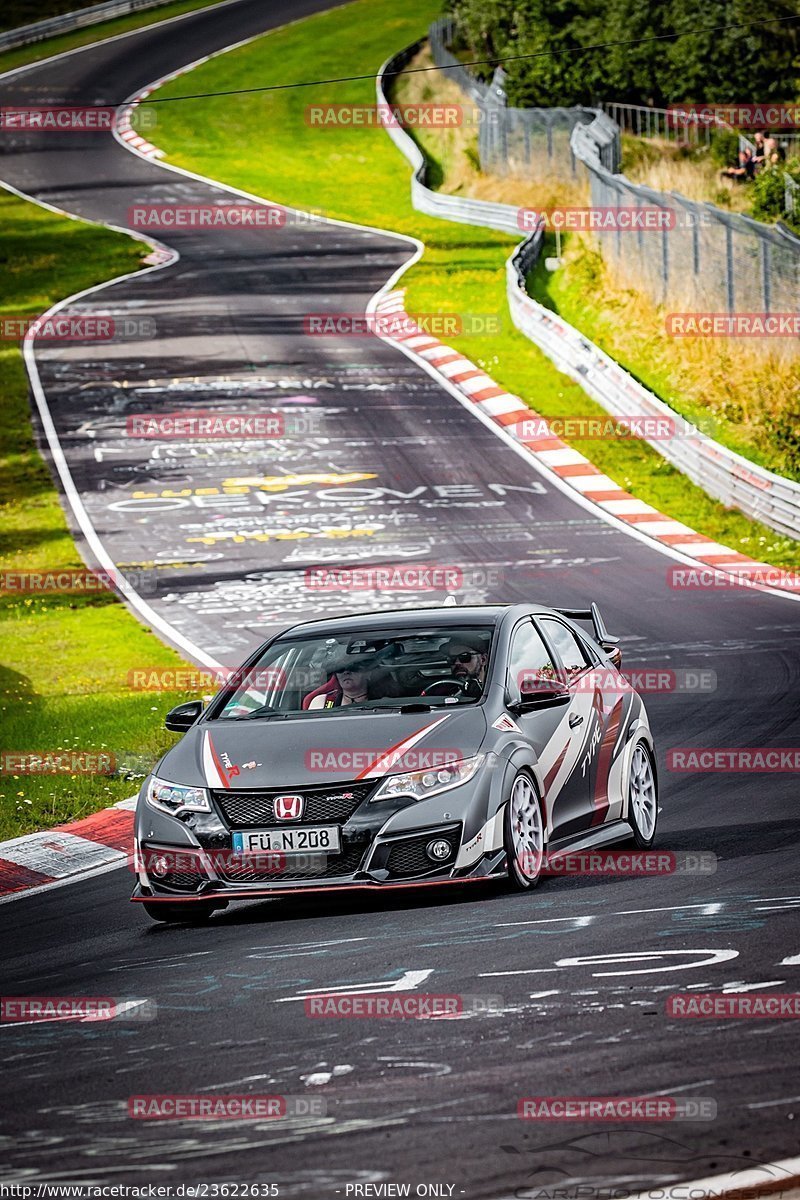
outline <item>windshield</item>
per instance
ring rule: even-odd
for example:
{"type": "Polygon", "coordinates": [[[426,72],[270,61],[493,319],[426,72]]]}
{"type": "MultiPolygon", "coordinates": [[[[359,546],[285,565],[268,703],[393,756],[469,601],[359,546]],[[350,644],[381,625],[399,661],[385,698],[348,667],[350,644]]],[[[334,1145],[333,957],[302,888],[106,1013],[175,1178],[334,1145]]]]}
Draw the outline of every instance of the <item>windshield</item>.
{"type": "Polygon", "coordinates": [[[378,707],[395,708],[411,704],[433,706],[476,703],[483,694],[492,633],[489,626],[433,626],[388,632],[378,630],[310,638],[284,638],[272,644],[258,661],[251,665],[233,690],[222,695],[220,708],[209,715],[219,719],[245,719],[291,713],[324,714],[344,707],[362,711],[378,707]]]}

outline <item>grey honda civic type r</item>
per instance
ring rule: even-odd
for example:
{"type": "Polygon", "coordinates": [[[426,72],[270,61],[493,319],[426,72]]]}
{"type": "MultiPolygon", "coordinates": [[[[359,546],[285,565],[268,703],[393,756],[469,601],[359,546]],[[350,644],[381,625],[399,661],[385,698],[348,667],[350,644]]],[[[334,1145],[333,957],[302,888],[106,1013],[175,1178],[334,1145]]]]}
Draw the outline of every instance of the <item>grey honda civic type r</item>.
{"type": "Polygon", "coordinates": [[[143,783],[135,817],[135,900],[158,922],[202,921],[230,901],[314,890],[379,889],[506,879],[515,889],[531,889],[557,856],[627,842],[645,850],[654,842],[658,806],[654,744],[643,701],[621,673],[618,640],[608,634],[596,604],[583,611],[517,604],[412,609],[327,619],[296,625],[262,645],[205,708],[200,700],[182,704],[167,714],[166,728],[184,734],[143,783]]]}

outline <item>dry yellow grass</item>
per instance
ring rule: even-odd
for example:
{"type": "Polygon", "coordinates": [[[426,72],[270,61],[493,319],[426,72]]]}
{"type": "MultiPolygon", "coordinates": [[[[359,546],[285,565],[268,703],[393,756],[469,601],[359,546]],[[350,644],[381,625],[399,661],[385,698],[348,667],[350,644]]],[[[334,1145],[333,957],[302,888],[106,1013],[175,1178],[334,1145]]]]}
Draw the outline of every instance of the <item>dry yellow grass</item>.
{"type": "Polygon", "coordinates": [[[779,469],[790,470],[792,452],[787,445],[785,458],[780,441],[797,437],[800,408],[800,378],[796,360],[785,342],[765,340],[754,346],[738,339],[672,338],[665,335],[664,310],[655,305],[611,263],[604,259],[586,237],[571,237],[563,256],[563,267],[551,280],[552,295],[561,310],[610,354],[631,369],[672,406],[701,424],[712,435],[737,444],[744,454],[752,447],[779,469]]]}
{"type": "Polygon", "coordinates": [[[674,143],[661,139],[635,139],[625,137],[622,169],[629,180],[663,192],[675,191],[690,200],[713,203],[732,212],[748,212],[751,197],[747,184],[722,176],[719,168],[708,155],[700,155],[690,158],[683,156],[674,143]]]}
{"type": "MultiPolygon", "coordinates": [[[[588,186],[584,180],[562,181],[552,177],[536,180],[514,175],[500,177],[484,174],[480,169],[478,155],[479,114],[457,85],[440,72],[426,71],[422,73],[400,75],[393,86],[393,99],[400,104],[438,103],[460,105],[463,111],[463,124],[447,128],[409,130],[430,160],[428,185],[444,193],[528,207],[547,207],[559,204],[587,204],[589,200],[588,186]]],[[[429,68],[435,64],[426,45],[407,65],[411,68],[429,68]]]]}

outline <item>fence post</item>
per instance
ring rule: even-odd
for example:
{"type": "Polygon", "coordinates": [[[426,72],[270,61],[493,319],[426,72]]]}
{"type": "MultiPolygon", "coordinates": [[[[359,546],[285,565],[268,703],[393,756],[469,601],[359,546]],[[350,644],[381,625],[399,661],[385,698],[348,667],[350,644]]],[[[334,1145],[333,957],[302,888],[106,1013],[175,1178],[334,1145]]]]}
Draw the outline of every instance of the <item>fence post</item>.
{"type": "Polygon", "coordinates": [[[728,311],[733,313],[735,304],[734,264],[733,251],[733,231],[731,226],[726,221],[725,226],[726,249],[727,301],[728,311]]]}
{"type": "Polygon", "coordinates": [[[662,292],[661,303],[667,303],[668,295],[669,267],[669,258],[668,231],[665,227],[662,232],[662,292]]]}
{"type": "Polygon", "coordinates": [[[760,239],[761,255],[762,277],[763,305],[765,312],[769,312],[771,304],[771,249],[769,241],[765,238],[760,239]]]}

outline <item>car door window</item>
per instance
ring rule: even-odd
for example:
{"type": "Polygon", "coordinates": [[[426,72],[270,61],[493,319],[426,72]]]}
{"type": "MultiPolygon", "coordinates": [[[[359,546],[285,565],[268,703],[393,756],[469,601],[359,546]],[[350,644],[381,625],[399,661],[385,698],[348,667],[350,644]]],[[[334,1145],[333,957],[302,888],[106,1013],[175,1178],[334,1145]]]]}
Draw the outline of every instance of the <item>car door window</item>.
{"type": "Polygon", "coordinates": [[[552,642],[561,660],[568,679],[571,679],[591,665],[588,655],[581,641],[567,626],[556,620],[546,618],[541,622],[545,632],[552,642]]]}
{"type": "Polygon", "coordinates": [[[512,636],[509,658],[507,685],[509,696],[516,697],[520,696],[522,679],[537,680],[557,678],[557,670],[543,640],[534,625],[529,621],[518,626],[512,636]]]}

